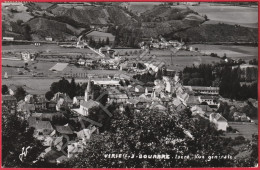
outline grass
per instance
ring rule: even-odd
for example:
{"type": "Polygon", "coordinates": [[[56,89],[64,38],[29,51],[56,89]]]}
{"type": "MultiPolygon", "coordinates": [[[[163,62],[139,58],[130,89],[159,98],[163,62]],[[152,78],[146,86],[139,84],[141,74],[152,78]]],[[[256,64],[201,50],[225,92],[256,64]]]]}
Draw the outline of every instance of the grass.
{"type": "Polygon", "coordinates": [[[230,126],[234,129],[236,129],[240,132],[238,133],[227,133],[226,136],[229,137],[230,137],[234,138],[238,136],[243,136],[247,139],[251,139],[252,138],[252,134],[258,134],[258,125],[257,125],[254,123],[244,123],[246,124],[240,123],[235,123],[229,122],[229,126],[230,126]]]}
{"type": "Polygon", "coordinates": [[[191,45],[195,48],[197,47],[201,52],[202,53],[210,54],[211,53],[216,53],[220,56],[223,57],[225,52],[226,54],[226,56],[235,59],[242,59],[247,61],[255,58],[256,60],[258,57],[258,49],[257,47],[243,46],[239,46],[229,45],[231,46],[223,45],[209,45],[197,44],[193,44],[195,45],[191,45]]]}
{"type": "Polygon", "coordinates": [[[171,62],[171,57],[169,56],[165,57],[157,57],[157,59],[166,63],[166,67],[169,69],[174,69],[172,70],[180,71],[187,66],[198,66],[200,64],[212,64],[214,62],[219,62],[220,60],[221,59],[211,57],[209,56],[175,56],[172,57],[172,65],[171,62]]]}
{"type": "Polygon", "coordinates": [[[238,24],[244,26],[257,28],[258,18],[258,9],[256,8],[247,7],[233,6],[212,6],[208,3],[201,3],[201,5],[199,6],[189,6],[189,8],[197,12],[202,15],[207,15],[207,16],[210,20],[210,22],[220,22],[235,25],[233,24],[238,24]]]}
{"type": "Polygon", "coordinates": [[[93,53],[92,51],[86,48],[85,49],[71,48],[64,48],[59,46],[55,44],[43,44],[40,46],[36,46],[32,44],[33,45],[6,45],[2,46],[2,51],[5,52],[11,51],[14,52],[30,51],[34,52],[39,51],[45,52],[58,53],[93,53]]]}

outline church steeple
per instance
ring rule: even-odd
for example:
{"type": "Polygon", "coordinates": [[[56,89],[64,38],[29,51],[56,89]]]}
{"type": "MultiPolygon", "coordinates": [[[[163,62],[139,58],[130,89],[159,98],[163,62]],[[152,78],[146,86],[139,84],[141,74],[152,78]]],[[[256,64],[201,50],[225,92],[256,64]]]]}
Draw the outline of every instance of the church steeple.
{"type": "Polygon", "coordinates": [[[87,87],[85,91],[85,96],[84,97],[85,101],[87,101],[92,98],[91,95],[91,81],[89,78],[88,82],[87,87]]]}

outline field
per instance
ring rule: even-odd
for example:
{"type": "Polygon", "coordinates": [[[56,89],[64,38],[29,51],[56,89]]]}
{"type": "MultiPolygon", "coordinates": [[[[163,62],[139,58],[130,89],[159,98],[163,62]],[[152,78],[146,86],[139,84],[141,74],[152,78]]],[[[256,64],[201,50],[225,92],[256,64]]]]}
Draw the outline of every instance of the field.
{"type": "Polygon", "coordinates": [[[151,10],[155,5],[158,5],[162,3],[160,2],[129,2],[130,5],[129,5],[128,9],[134,13],[136,14],[140,14],[147,11],[147,10],[151,10]]]}
{"type": "Polygon", "coordinates": [[[168,69],[172,69],[177,71],[181,71],[182,70],[187,66],[198,66],[200,64],[212,64],[214,62],[219,62],[220,60],[220,59],[208,56],[173,56],[171,62],[171,57],[169,56],[165,56],[167,57],[157,57],[158,60],[165,62],[168,69]],[[172,61],[172,65],[171,63],[172,61]]]}
{"type": "Polygon", "coordinates": [[[232,123],[234,122],[229,122],[229,126],[230,126],[234,129],[236,129],[240,132],[238,133],[227,133],[226,136],[229,137],[230,137],[234,138],[238,136],[243,136],[247,139],[251,139],[252,138],[252,134],[258,134],[258,125],[254,123],[246,123],[238,122],[232,123]]]}
{"type": "Polygon", "coordinates": [[[38,51],[49,53],[47,52],[58,53],[93,53],[90,49],[84,48],[86,49],[70,48],[64,48],[59,46],[55,44],[42,44],[41,46],[29,45],[6,45],[2,46],[2,52],[10,52],[8,51],[17,52],[27,51],[36,52],[40,52],[38,51]]]}
{"type": "Polygon", "coordinates": [[[216,6],[211,5],[208,3],[202,3],[198,6],[189,6],[189,8],[195,11],[204,16],[205,14],[210,19],[209,21],[204,23],[204,24],[217,23],[221,22],[223,23],[230,24],[235,25],[233,24],[238,24],[242,26],[257,28],[258,26],[258,8],[251,7],[231,6],[216,6]]]}
{"type": "Polygon", "coordinates": [[[216,53],[220,56],[223,57],[225,52],[226,56],[235,59],[242,59],[246,61],[253,59],[257,59],[258,57],[258,49],[257,47],[243,46],[239,46],[229,45],[231,46],[223,45],[209,45],[197,44],[193,44],[192,47],[197,48],[202,53],[208,54],[212,53],[216,53]]]}
{"type": "Polygon", "coordinates": [[[34,94],[45,94],[48,90],[49,92],[50,85],[54,82],[59,80],[58,78],[54,79],[49,79],[51,78],[46,79],[38,78],[40,79],[32,78],[18,78],[16,79],[2,79],[2,84],[4,84],[8,86],[13,84],[19,86],[26,86],[25,89],[28,92],[34,94]]]}

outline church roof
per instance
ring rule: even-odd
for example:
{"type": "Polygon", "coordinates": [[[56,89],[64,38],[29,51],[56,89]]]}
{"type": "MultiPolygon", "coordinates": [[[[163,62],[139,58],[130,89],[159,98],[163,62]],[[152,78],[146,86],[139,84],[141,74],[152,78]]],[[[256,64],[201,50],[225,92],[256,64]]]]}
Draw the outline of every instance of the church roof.
{"type": "Polygon", "coordinates": [[[91,100],[87,101],[88,102],[84,101],[81,102],[83,103],[79,104],[86,108],[92,108],[100,105],[99,104],[99,103],[95,101],[91,100]]]}

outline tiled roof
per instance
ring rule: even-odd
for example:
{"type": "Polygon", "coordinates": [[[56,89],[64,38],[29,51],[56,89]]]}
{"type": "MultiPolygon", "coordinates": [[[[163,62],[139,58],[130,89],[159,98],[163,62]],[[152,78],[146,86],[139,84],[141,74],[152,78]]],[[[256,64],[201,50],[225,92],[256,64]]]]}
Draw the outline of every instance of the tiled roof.
{"type": "Polygon", "coordinates": [[[2,101],[16,101],[16,98],[14,96],[8,95],[2,95],[2,101]]]}
{"type": "Polygon", "coordinates": [[[86,101],[82,101],[80,105],[81,105],[86,108],[91,108],[99,106],[99,103],[95,101],[91,100],[87,101],[86,103],[86,101]]]}
{"type": "Polygon", "coordinates": [[[53,129],[52,125],[51,125],[50,121],[37,121],[36,124],[35,129],[53,129]]]}
{"type": "Polygon", "coordinates": [[[207,91],[219,90],[219,87],[211,87],[197,86],[191,86],[192,90],[209,90],[207,91]]]}
{"type": "Polygon", "coordinates": [[[57,133],[58,132],[64,134],[73,134],[73,132],[69,126],[56,126],[57,133]]]}
{"type": "Polygon", "coordinates": [[[211,114],[212,118],[213,118],[218,121],[227,122],[227,121],[223,116],[218,113],[213,113],[211,114]]]}

